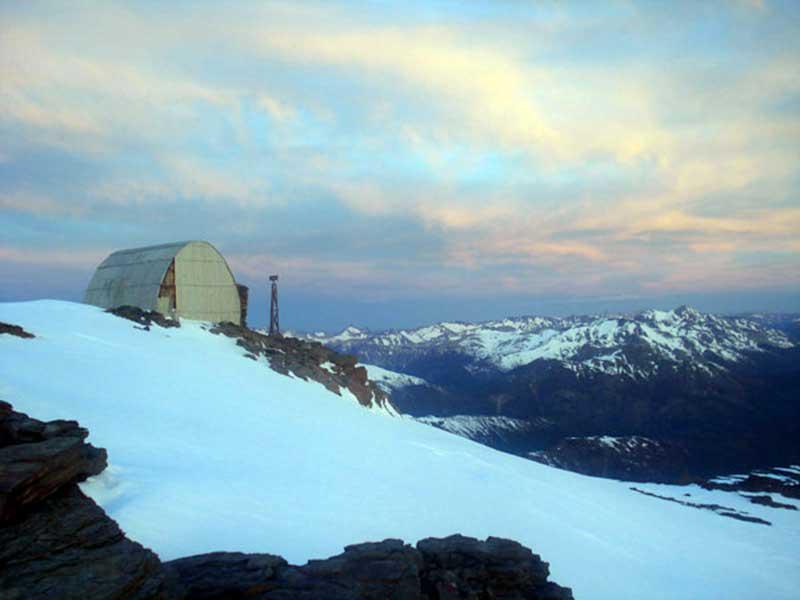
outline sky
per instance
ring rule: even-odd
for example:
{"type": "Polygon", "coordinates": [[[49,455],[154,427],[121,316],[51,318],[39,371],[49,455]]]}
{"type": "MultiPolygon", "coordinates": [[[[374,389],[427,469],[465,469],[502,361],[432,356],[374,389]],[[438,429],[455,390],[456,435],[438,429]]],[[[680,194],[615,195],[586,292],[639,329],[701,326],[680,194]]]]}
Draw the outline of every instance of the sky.
{"type": "Polygon", "coordinates": [[[415,326],[440,320],[478,320],[518,314],[574,314],[690,304],[707,311],[800,310],[800,3],[771,0],[570,2],[565,0],[194,2],[133,1],[0,3],[0,302],[47,297],[80,300],[96,265],[113,250],[188,239],[209,240],[224,254],[238,280],[251,286],[251,323],[267,322],[267,275],[280,273],[283,327],[334,330],[351,323],[375,328],[415,326]]]}

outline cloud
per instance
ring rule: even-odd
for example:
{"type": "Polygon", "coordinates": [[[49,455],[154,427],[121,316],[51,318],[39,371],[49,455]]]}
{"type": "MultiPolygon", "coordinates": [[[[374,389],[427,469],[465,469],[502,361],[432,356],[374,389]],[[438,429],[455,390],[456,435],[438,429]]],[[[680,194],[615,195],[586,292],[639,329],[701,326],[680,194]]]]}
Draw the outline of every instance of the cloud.
{"type": "Polygon", "coordinates": [[[0,211],[17,212],[38,215],[80,215],[83,211],[82,207],[69,204],[51,197],[19,191],[5,194],[0,192],[0,211]]]}
{"type": "Polygon", "coordinates": [[[488,131],[511,142],[533,147],[541,144],[558,147],[560,143],[558,134],[548,126],[546,119],[539,113],[532,97],[536,89],[548,84],[545,73],[532,67],[524,68],[505,53],[473,44],[466,44],[450,31],[438,28],[372,28],[364,30],[338,32],[274,31],[258,35],[258,42],[267,55],[280,54],[298,62],[325,63],[347,69],[361,68],[363,75],[395,78],[414,89],[416,94],[429,96],[433,101],[445,103],[449,109],[462,113],[472,127],[488,131]]]}
{"type": "Polygon", "coordinates": [[[62,233],[99,248],[117,235],[123,247],[160,241],[157,236],[218,236],[243,272],[255,278],[273,263],[295,273],[301,285],[318,291],[335,285],[363,294],[433,293],[438,289],[474,295],[476,278],[502,293],[637,294],[695,286],[741,286],[778,285],[780,269],[796,271],[799,224],[797,155],[800,150],[800,75],[796,67],[799,46],[783,5],[759,3],[752,12],[724,2],[714,9],[715,35],[707,35],[707,10],[687,2],[698,20],[663,21],[663,8],[626,5],[589,9],[577,4],[480,3],[440,7],[435,20],[408,6],[389,11],[378,5],[267,2],[226,7],[165,8],[157,14],[123,3],[80,6],[57,12],[45,3],[0,8],[0,225],[18,247],[62,233]]]}
{"type": "Polygon", "coordinates": [[[57,249],[26,248],[10,246],[0,246],[0,260],[26,267],[37,266],[68,268],[84,270],[90,267],[94,268],[111,252],[106,250],[80,250],[63,248],[57,249]]]}

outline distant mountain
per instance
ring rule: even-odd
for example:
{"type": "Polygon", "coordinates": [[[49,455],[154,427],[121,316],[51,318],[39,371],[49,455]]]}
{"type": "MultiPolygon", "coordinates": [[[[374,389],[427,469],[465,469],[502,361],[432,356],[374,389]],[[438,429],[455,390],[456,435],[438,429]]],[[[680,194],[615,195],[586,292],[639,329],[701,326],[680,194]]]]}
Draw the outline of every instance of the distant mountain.
{"type": "MultiPolygon", "coordinates": [[[[421,379],[386,388],[399,410],[418,417],[501,416],[538,424],[511,445],[501,441],[508,435],[489,420],[483,425],[497,429],[491,435],[461,434],[502,449],[564,465],[595,474],[628,473],[635,479],[677,480],[779,464],[800,458],[800,353],[796,315],[714,315],[683,306],[671,311],[649,310],[634,314],[580,316],[561,318],[526,316],[478,323],[446,322],[415,329],[374,332],[352,326],[333,336],[319,333],[306,336],[341,351],[357,355],[359,360],[402,375],[421,379]],[[627,450],[619,465],[581,468],[574,462],[587,453],[583,450],[604,436],[643,438],[650,441],[627,450]],[[635,453],[645,457],[637,473],[635,453]],[[659,445],[661,453],[643,452],[659,445]],[[586,438],[590,441],[577,443],[573,438],[586,438]]],[[[437,427],[452,430],[446,421],[437,421],[437,427]]]]}
{"type": "Polygon", "coordinates": [[[633,315],[570,317],[566,318],[520,317],[477,323],[446,322],[420,328],[375,333],[352,326],[333,336],[317,333],[305,336],[330,346],[356,354],[364,361],[403,370],[417,355],[431,353],[459,353],[472,359],[471,370],[494,369],[506,371],[540,360],[553,359],[574,372],[597,372],[641,378],[651,377],[664,367],[673,368],[681,364],[708,372],[724,369],[728,363],[741,360],[750,352],[773,348],[789,348],[794,344],[785,333],[753,318],[720,316],[700,313],[686,305],[672,311],[649,310],[633,315]]]}
{"type": "Polygon", "coordinates": [[[800,343],[800,313],[744,313],[738,316],[747,319],[757,323],[762,326],[778,330],[782,332],[795,343],[800,343]]]}

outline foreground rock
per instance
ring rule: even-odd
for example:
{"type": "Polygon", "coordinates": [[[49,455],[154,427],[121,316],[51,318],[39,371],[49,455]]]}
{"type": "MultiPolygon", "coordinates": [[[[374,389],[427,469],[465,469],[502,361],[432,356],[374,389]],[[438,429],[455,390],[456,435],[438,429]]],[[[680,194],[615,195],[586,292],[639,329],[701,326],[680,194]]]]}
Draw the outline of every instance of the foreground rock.
{"type": "Polygon", "coordinates": [[[180,597],[176,587],[169,585],[169,576],[154,553],[126,538],[115,522],[99,507],[72,483],[38,504],[22,518],[0,528],[0,596],[5,600],[59,599],[64,600],[164,600],[180,597]]]}
{"type": "Polygon", "coordinates": [[[66,485],[84,480],[90,476],[98,474],[106,467],[106,451],[84,443],[89,431],[78,426],[77,422],[60,420],[47,423],[30,418],[23,414],[13,411],[11,405],[0,401],[0,523],[10,522],[23,513],[26,508],[45,499],[66,485]]]}
{"type": "Polygon", "coordinates": [[[3,600],[60,599],[90,600],[111,599],[159,600],[174,597],[169,590],[168,577],[156,555],[126,538],[115,522],[77,487],[77,483],[102,471],[106,466],[106,452],[84,442],[88,432],[73,421],[53,421],[45,423],[14,411],[9,404],[0,401],[0,589],[3,600]]]}
{"type": "Polygon", "coordinates": [[[177,573],[189,600],[221,600],[229,598],[249,598],[261,600],[310,600],[315,599],[342,600],[371,599],[424,600],[488,599],[495,598],[538,600],[567,600],[573,597],[570,590],[548,581],[548,565],[528,549],[515,542],[491,537],[485,541],[456,535],[441,539],[431,538],[420,541],[416,548],[394,539],[348,546],[343,553],[325,560],[314,560],[301,567],[288,565],[281,557],[265,554],[216,553],[176,560],[165,564],[177,573]]]}
{"type": "Polygon", "coordinates": [[[474,599],[571,600],[571,591],[548,581],[548,564],[517,542],[495,538],[482,541],[457,535],[442,539],[429,538],[418,543],[416,549],[398,539],[347,546],[342,554],[323,560],[313,560],[302,566],[293,566],[277,555],[222,552],[195,556],[164,563],[153,552],[126,538],[116,523],[77,487],[77,483],[106,468],[106,452],[85,443],[88,432],[73,421],[42,422],[12,410],[10,405],[0,401],[0,597],[4,600],[226,600],[238,599],[273,600],[351,600],[360,599],[437,600],[474,599]]]}

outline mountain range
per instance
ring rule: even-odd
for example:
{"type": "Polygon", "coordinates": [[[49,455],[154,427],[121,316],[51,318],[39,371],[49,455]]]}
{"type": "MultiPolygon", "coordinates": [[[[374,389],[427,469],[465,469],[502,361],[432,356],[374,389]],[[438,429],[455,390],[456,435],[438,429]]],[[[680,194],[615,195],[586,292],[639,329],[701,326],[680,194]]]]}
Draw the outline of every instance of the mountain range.
{"type": "Polygon", "coordinates": [[[358,357],[360,361],[383,370],[377,381],[390,393],[395,406],[403,412],[503,450],[596,475],[646,481],[683,481],[746,469],[787,464],[800,459],[800,316],[788,314],[715,315],[684,306],[668,311],[648,310],[632,314],[576,316],[563,318],[526,316],[477,323],[447,322],[409,330],[372,331],[351,326],[332,336],[319,332],[303,336],[358,357]],[[620,442],[609,445],[597,441],[615,437],[620,442]],[[465,417],[471,418],[472,427],[464,429],[465,417]]]}

